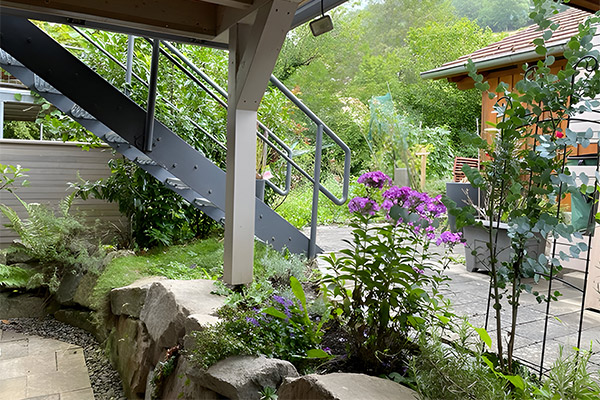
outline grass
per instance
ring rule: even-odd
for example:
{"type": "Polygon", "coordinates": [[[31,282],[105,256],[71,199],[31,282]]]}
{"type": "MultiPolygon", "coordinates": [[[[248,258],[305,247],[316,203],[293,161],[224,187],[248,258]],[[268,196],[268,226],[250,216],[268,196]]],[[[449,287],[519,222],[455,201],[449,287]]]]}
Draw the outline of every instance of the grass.
{"type": "MultiPolygon", "coordinates": [[[[99,277],[91,294],[90,301],[93,309],[101,310],[107,306],[108,296],[113,288],[126,286],[144,277],[153,276],[163,276],[169,279],[187,280],[194,279],[209,279],[216,280],[223,274],[223,241],[215,237],[207,239],[194,241],[184,245],[178,245],[165,248],[157,248],[142,254],[117,258],[111,261],[99,277]]],[[[292,255],[285,256],[256,241],[254,256],[254,272],[256,277],[272,277],[284,279],[289,279],[289,274],[300,276],[306,267],[304,261],[299,257],[292,255]]]]}
{"type": "Polygon", "coordinates": [[[185,245],[179,245],[166,248],[157,248],[140,255],[116,258],[112,260],[99,277],[91,295],[91,304],[94,309],[100,309],[106,300],[110,291],[114,288],[126,286],[141,278],[148,276],[164,276],[171,279],[210,279],[222,274],[223,247],[221,242],[213,237],[208,239],[195,241],[185,245]]]}
{"type": "MultiPolygon", "coordinates": [[[[311,214],[313,190],[312,185],[307,183],[303,183],[293,188],[289,195],[284,201],[276,210],[283,218],[299,229],[309,225],[311,221],[311,214]]],[[[350,214],[346,203],[340,206],[335,204],[322,193],[319,194],[318,220],[318,225],[337,224],[344,224],[348,222],[350,218],[350,214]]],[[[342,198],[342,185],[336,181],[333,177],[328,177],[323,184],[328,190],[338,198],[342,198]]],[[[363,186],[356,183],[356,178],[351,178],[348,199],[364,194],[363,186]]]]}

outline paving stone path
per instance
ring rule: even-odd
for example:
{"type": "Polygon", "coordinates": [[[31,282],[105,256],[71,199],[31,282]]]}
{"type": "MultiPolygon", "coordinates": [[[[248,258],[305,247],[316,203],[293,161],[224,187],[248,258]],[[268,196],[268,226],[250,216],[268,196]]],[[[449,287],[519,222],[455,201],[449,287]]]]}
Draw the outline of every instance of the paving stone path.
{"type": "Polygon", "coordinates": [[[0,330],[0,399],[13,400],[27,399],[32,400],[93,400],[94,396],[85,362],[82,348],[71,344],[51,339],[0,330]]]}

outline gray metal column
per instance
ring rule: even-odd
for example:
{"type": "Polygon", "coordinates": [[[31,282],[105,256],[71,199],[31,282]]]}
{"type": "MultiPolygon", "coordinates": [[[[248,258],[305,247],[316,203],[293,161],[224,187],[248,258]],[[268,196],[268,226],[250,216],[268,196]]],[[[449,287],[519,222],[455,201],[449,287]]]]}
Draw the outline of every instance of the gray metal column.
{"type": "Polygon", "coordinates": [[[311,215],[311,227],[308,254],[309,259],[316,257],[316,239],[317,233],[318,211],[318,202],[320,190],[320,175],[321,171],[322,149],[323,125],[319,124],[317,127],[314,172],[314,178],[313,195],[311,215]]]}
{"type": "Polygon", "coordinates": [[[4,102],[2,101],[0,101],[0,139],[3,139],[4,125],[4,102]]]}
{"type": "Polygon", "coordinates": [[[134,48],[134,41],[135,39],[133,35],[129,35],[128,38],[127,54],[126,63],[126,75],[125,80],[127,85],[126,87],[125,94],[129,96],[130,92],[130,87],[132,79],[133,60],[134,48]]]}
{"type": "Polygon", "coordinates": [[[159,65],[160,45],[160,40],[154,38],[149,82],[147,108],[144,138],[144,150],[148,152],[152,151],[152,145],[154,133],[154,120],[157,90],[158,69],[159,65]]]}

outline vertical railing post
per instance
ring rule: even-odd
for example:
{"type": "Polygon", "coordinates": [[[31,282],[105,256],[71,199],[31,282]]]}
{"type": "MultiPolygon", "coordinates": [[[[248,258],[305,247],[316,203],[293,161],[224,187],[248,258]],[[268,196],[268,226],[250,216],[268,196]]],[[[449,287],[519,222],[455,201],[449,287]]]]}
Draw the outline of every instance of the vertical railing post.
{"type": "Polygon", "coordinates": [[[128,97],[130,93],[130,87],[132,79],[133,62],[134,46],[134,40],[135,40],[133,35],[129,35],[128,38],[127,48],[126,67],[126,75],[125,79],[126,83],[125,93],[128,97]]]}
{"type": "Polygon", "coordinates": [[[4,102],[2,101],[0,101],[0,139],[4,138],[3,137],[4,127],[4,102]]]}
{"type": "Polygon", "coordinates": [[[152,151],[153,134],[154,126],[154,119],[156,102],[157,86],[158,73],[160,49],[160,40],[154,38],[153,43],[152,57],[148,93],[147,110],[145,127],[144,138],[144,151],[148,152],[152,151]]]}
{"type": "Polygon", "coordinates": [[[315,159],[314,170],[314,178],[313,195],[311,215],[311,227],[309,244],[308,255],[309,259],[316,257],[316,240],[317,232],[318,210],[318,204],[320,189],[320,179],[321,169],[322,149],[323,125],[318,123],[316,137],[315,159]]]}

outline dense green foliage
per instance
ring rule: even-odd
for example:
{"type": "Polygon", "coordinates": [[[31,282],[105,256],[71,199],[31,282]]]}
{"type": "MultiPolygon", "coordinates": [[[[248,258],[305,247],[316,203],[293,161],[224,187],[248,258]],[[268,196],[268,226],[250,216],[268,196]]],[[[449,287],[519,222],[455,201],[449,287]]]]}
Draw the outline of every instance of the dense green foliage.
{"type": "Polygon", "coordinates": [[[72,184],[76,190],[76,195],[85,199],[92,197],[107,200],[118,204],[120,212],[129,219],[129,226],[122,236],[120,246],[131,248],[136,247],[143,248],[157,246],[167,246],[185,241],[195,237],[206,237],[212,229],[216,227],[216,223],[178,196],[149,174],[130,161],[123,159],[114,159],[109,162],[111,169],[111,176],[94,182],[82,181],[72,184]]]}
{"type": "MultiPolygon", "coordinates": [[[[586,243],[581,242],[570,247],[568,255],[564,251],[547,258],[544,254],[534,257],[527,251],[527,243],[536,233],[544,238],[563,238],[569,242],[582,238],[582,233],[589,232],[588,222],[592,219],[585,216],[580,233],[575,230],[576,223],[566,224],[557,217],[557,199],[564,199],[566,192],[574,196],[589,195],[597,190],[597,182],[581,173],[581,185],[564,165],[565,149],[578,146],[587,147],[593,135],[592,128],[583,133],[571,130],[566,123],[573,115],[589,111],[600,104],[594,100],[600,93],[600,67],[589,56],[597,53],[592,43],[600,17],[593,17],[579,25],[578,33],[569,40],[564,56],[567,60],[566,67],[555,74],[551,71],[556,57],[547,54],[546,43],[560,26],[547,19],[548,11],[555,12],[552,1],[534,0],[536,8],[530,15],[544,31],[543,36],[533,40],[537,53],[543,57],[511,91],[506,83],[500,83],[490,98],[497,97],[495,108],[498,116],[497,133],[490,143],[477,136],[472,141],[490,158],[483,162],[481,170],[462,167],[471,184],[481,190],[487,200],[478,216],[493,222],[486,229],[486,253],[491,283],[490,291],[496,316],[495,332],[497,339],[497,356],[500,368],[505,373],[515,373],[514,351],[517,319],[522,291],[532,292],[531,286],[523,284],[522,278],[533,278],[537,281],[542,276],[552,276],[560,271],[562,262],[589,249],[586,243]],[[508,261],[499,262],[498,225],[502,219],[508,224],[508,233],[513,254],[508,261]],[[503,307],[510,309],[511,318],[507,323],[502,321],[503,307]],[[505,331],[508,330],[508,343],[504,345],[505,331]]],[[[477,88],[484,92],[491,87],[477,72],[474,64],[469,62],[468,68],[477,88]]],[[[533,291],[540,302],[555,299],[558,291],[548,298],[533,291]]],[[[473,214],[468,218],[473,224],[473,214]]]]}
{"type": "MultiPolygon", "coordinates": [[[[306,26],[300,27],[289,34],[274,73],[284,78],[288,87],[294,87],[303,101],[316,111],[324,120],[353,150],[353,173],[357,174],[372,167],[370,163],[371,155],[365,137],[368,130],[369,116],[368,101],[373,97],[390,93],[401,114],[409,114],[415,125],[423,124],[428,127],[446,126],[450,128],[454,143],[458,143],[458,133],[463,130],[475,131],[476,119],[480,114],[480,95],[474,91],[461,91],[446,81],[423,81],[419,74],[486,45],[498,38],[491,31],[482,29],[474,22],[454,17],[448,2],[431,0],[422,2],[399,1],[371,2],[361,9],[340,8],[333,11],[335,30],[314,39],[306,26]]],[[[333,153],[339,159],[341,155],[333,153]]]]}
{"type": "MultiPolygon", "coordinates": [[[[21,246],[8,251],[21,251],[40,264],[40,268],[33,273],[27,283],[27,287],[47,286],[51,292],[56,291],[63,278],[70,274],[99,273],[103,264],[104,253],[93,227],[88,225],[80,219],[68,213],[74,196],[68,196],[59,205],[60,213],[56,213],[45,206],[37,203],[26,203],[15,195],[27,212],[28,217],[24,219],[20,218],[14,210],[4,204],[0,204],[0,210],[9,221],[8,227],[19,235],[21,246]]],[[[17,276],[24,277],[25,275],[21,273],[17,276]]],[[[19,271],[11,271],[11,275],[19,271]]]]}

